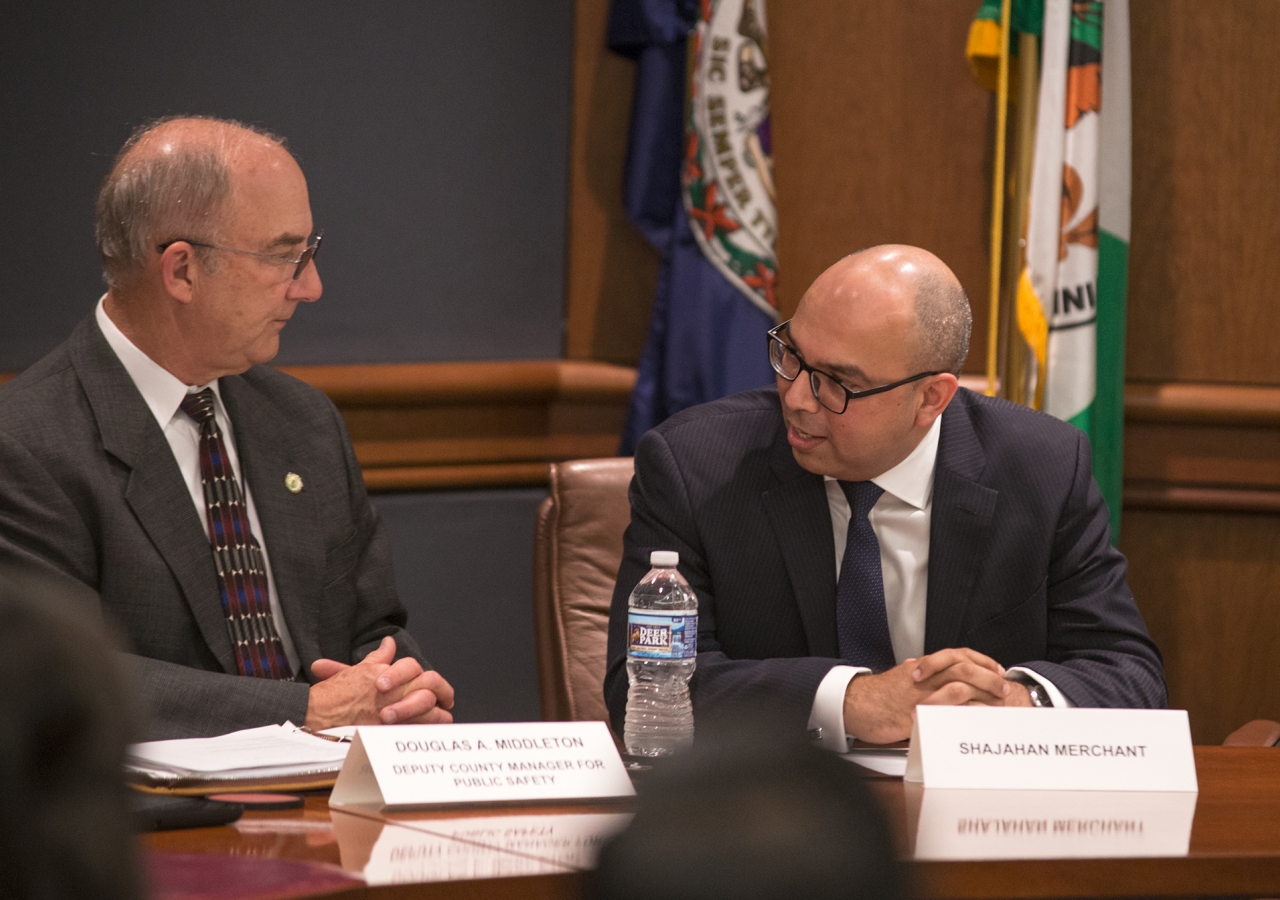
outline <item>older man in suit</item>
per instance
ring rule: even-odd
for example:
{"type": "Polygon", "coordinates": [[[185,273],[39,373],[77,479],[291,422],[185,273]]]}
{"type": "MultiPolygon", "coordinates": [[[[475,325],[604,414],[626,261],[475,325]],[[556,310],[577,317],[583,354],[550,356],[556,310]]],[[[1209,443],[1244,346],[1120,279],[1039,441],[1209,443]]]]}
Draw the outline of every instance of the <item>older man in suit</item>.
{"type": "Polygon", "coordinates": [[[958,388],[957,376],[966,357],[972,317],[962,287],[942,261],[917,247],[883,246],[853,254],[823,273],[806,292],[794,317],[768,336],[777,388],[744,393],[679,413],[646,435],[638,446],[631,492],[632,516],[611,611],[606,695],[615,727],[621,730],[627,689],[625,666],[627,595],[645,572],[650,549],[674,550],[699,599],[698,660],[691,688],[696,718],[768,707],[798,728],[807,727],[830,749],[843,750],[848,736],[884,743],[909,737],[916,704],[1150,707],[1166,703],[1162,663],[1125,581],[1126,560],[1110,543],[1107,510],[1091,474],[1089,441],[1074,427],[1036,412],[958,388]]]}
{"type": "Polygon", "coordinates": [[[348,724],[449,721],[454,692],[403,630],[406,616],[394,590],[388,543],[368,497],[340,416],[321,393],[265,365],[278,351],[279,334],[300,303],[317,301],[322,287],[313,259],[318,247],[304,174],[278,138],[235,122],[180,117],[139,130],[122,149],[98,197],[98,241],[110,290],[64,344],[0,390],[0,556],[67,574],[94,589],[132,643],[131,667],[154,714],[150,737],[202,735],[288,720],[314,728],[348,724]]]}

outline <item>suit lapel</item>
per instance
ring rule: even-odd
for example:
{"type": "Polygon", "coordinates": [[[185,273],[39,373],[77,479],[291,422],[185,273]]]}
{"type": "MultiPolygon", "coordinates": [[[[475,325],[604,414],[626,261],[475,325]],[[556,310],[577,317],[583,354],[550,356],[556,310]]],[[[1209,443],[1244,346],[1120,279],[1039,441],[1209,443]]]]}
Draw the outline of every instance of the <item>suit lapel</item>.
{"type": "Polygon", "coordinates": [[[240,376],[220,378],[220,392],[232,423],[241,470],[251,492],[264,534],[259,536],[266,548],[272,575],[289,632],[305,670],[308,662],[320,657],[314,606],[321,594],[325,559],[323,537],[319,526],[314,489],[308,490],[309,471],[288,434],[286,416],[254,385],[240,376]],[[287,473],[295,473],[302,477],[303,489],[293,494],[284,486],[287,473]]]}
{"type": "Polygon", "coordinates": [[[786,439],[785,429],[780,427],[772,449],[770,462],[775,484],[762,494],[762,501],[776,536],[796,599],[811,656],[834,657],[839,656],[835,614],[835,594],[836,588],[834,546],[831,519],[823,479],[805,470],[796,462],[786,439]]]}
{"type": "Polygon", "coordinates": [[[173,574],[209,648],[227,673],[237,672],[217,583],[217,575],[208,539],[167,440],[134,384],[90,315],[74,332],[69,346],[71,360],[97,422],[105,451],[131,469],[124,497],[141,526],[173,574]]]}
{"type": "Polygon", "coordinates": [[[999,493],[979,482],[985,463],[985,455],[974,431],[967,404],[957,397],[943,414],[933,492],[927,595],[925,653],[961,645],[963,623],[977,573],[982,566],[999,493]]]}

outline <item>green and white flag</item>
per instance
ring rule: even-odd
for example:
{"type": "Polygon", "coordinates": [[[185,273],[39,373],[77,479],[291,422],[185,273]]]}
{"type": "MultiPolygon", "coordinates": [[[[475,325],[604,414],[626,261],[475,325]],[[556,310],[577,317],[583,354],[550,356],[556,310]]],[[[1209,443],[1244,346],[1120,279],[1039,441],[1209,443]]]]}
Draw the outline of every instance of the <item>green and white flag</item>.
{"type": "MultiPolygon", "coordinates": [[[[1041,27],[1041,67],[1033,167],[1031,172],[1024,263],[1015,295],[1019,330],[1038,361],[1028,391],[1038,408],[1075,425],[1090,435],[1094,453],[1094,473],[1110,509],[1113,538],[1118,535],[1122,480],[1125,305],[1130,214],[1130,93],[1128,0],[1044,0],[1041,27]]],[[[990,22],[989,1],[978,16],[990,22]]],[[[1040,4],[1024,3],[1023,16],[1040,4]]],[[[975,36],[970,37],[970,59],[974,59],[975,36]]]]}
{"type": "Polygon", "coordinates": [[[1118,540],[1123,482],[1123,443],[1126,309],[1131,212],[1131,97],[1129,9],[1128,0],[1105,0],[1103,13],[1102,58],[1103,98],[1100,127],[1098,310],[1096,330],[1097,377],[1088,430],[1094,449],[1094,475],[1109,506],[1113,540],[1118,540]]]}

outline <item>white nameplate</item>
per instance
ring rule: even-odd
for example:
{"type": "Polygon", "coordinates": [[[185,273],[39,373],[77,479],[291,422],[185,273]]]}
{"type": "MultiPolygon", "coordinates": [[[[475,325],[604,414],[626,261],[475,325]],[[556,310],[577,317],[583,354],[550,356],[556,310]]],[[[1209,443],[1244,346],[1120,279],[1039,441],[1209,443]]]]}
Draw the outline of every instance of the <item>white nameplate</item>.
{"type": "Polygon", "coordinates": [[[980,788],[993,789],[1196,792],[1198,788],[1188,718],[1185,710],[1060,709],[918,706],[907,763],[906,781],[923,782],[926,788],[980,788]]]}
{"type": "Polygon", "coordinates": [[[330,805],[401,809],[459,805],[494,804],[600,799],[634,796],[634,790],[608,730],[602,721],[380,726],[358,728],[330,798],[330,805]]]}

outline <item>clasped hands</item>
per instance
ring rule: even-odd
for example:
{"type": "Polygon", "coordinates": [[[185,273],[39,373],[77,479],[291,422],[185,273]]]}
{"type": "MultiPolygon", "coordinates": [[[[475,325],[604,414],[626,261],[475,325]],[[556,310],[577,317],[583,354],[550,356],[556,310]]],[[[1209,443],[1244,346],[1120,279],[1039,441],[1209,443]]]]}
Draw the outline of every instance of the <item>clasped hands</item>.
{"type": "Polygon", "coordinates": [[[864,741],[872,743],[889,743],[908,739],[912,731],[915,707],[920,704],[943,705],[1031,706],[1030,697],[1024,685],[1005,680],[1005,668],[990,658],[969,648],[949,648],[918,658],[911,658],[883,673],[857,676],[850,681],[844,697],[844,716],[846,731],[864,741]]]}
{"type": "Polygon", "coordinates": [[[395,661],[396,646],[394,638],[387,635],[376,649],[355,665],[347,665],[331,659],[318,659],[311,666],[312,673],[319,681],[311,686],[305,724],[312,731],[343,725],[399,724],[442,724],[451,722],[454,692],[448,682],[435,670],[424,671],[419,663],[409,656],[395,661]]]}

